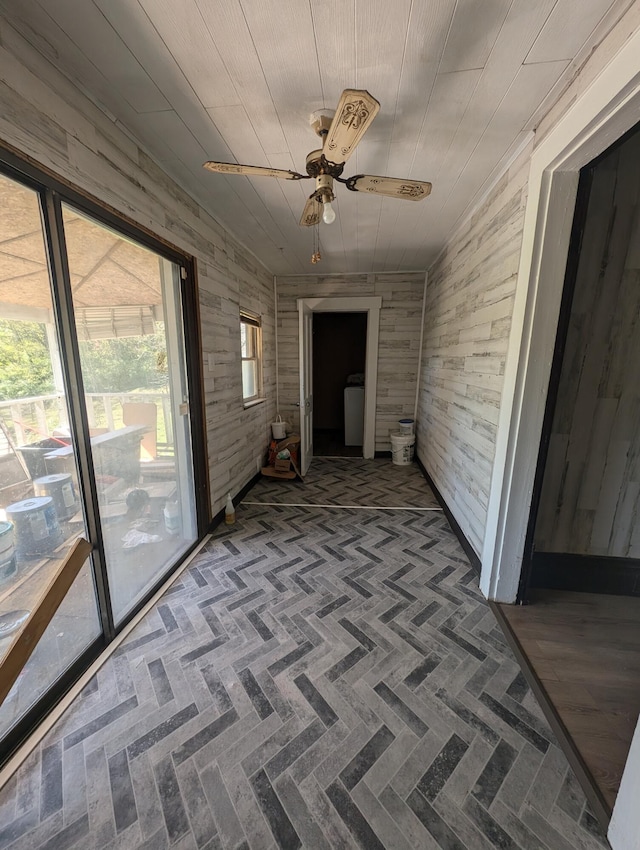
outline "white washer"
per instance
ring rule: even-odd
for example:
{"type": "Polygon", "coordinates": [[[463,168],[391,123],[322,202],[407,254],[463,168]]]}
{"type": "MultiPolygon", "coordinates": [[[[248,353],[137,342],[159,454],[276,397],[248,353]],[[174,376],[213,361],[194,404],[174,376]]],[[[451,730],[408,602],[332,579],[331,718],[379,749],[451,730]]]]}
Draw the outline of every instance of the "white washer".
{"type": "Polygon", "coordinates": [[[345,438],[345,446],[363,446],[364,417],[364,404],[365,390],[364,386],[345,387],[344,394],[345,438]]]}

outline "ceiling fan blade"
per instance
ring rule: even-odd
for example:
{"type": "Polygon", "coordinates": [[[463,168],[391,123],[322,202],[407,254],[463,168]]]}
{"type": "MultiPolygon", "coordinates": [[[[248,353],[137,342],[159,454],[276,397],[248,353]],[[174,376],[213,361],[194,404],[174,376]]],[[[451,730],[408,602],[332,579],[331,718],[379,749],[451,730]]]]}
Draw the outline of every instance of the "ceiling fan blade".
{"type": "Polygon", "coordinates": [[[204,168],[213,172],[228,174],[237,174],[249,176],[264,176],[290,180],[309,179],[309,175],[305,175],[289,170],[276,169],[272,168],[211,161],[207,161],[203,165],[204,168]]]}
{"type": "Polygon", "coordinates": [[[397,198],[418,201],[430,194],[432,186],[431,182],[417,181],[413,180],[369,175],[356,175],[344,181],[351,191],[362,191],[397,198]]]}
{"type": "Polygon", "coordinates": [[[319,224],[322,213],[322,204],[314,194],[308,198],[299,223],[302,226],[311,226],[319,224]]]}
{"type": "Polygon", "coordinates": [[[323,146],[323,153],[327,160],[334,163],[341,163],[347,160],[377,114],[380,108],[380,103],[365,90],[346,89],[343,92],[323,146]]]}

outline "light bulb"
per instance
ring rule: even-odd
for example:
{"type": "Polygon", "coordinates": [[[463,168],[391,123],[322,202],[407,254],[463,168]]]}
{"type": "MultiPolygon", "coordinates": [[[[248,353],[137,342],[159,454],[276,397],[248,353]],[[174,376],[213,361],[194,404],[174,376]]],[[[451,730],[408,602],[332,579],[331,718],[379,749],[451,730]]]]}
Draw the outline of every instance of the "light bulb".
{"type": "Polygon", "coordinates": [[[335,220],[336,216],[335,210],[333,208],[330,200],[323,201],[323,209],[322,218],[324,223],[328,225],[332,224],[335,220]]]}

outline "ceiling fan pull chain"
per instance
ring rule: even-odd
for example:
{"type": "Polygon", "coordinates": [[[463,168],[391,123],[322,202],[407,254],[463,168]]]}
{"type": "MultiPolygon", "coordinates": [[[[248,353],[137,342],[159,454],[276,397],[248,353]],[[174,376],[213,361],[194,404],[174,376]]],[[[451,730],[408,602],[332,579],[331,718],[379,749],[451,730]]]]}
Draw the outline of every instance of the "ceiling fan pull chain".
{"type": "Polygon", "coordinates": [[[319,220],[315,225],[313,229],[313,253],[311,257],[311,263],[316,264],[322,259],[321,254],[319,248],[319,220]]]}

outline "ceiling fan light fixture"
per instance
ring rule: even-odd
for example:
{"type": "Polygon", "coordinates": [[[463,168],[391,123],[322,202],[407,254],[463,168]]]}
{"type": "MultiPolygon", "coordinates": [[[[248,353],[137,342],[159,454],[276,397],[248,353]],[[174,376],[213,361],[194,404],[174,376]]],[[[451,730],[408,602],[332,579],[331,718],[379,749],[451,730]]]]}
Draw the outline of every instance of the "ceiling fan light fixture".
{"type": "MultiPolygon", "coordinates": [[[[315,189],[308,197],[299,224],[304,227],[317,227],[321,219],[328,226],[336,220],[336,212],[332,205],[335,198],[333,188],[335,179],[349,190],[405,200],[418,201],[428,196],[433,186],[429,182],[394,177],[358,174],[342,179],[343,168],[380,109],[380,104],[367,90],[345,89],[342,93],[335,113],[325,109],[315,111],[309,119],[313,128],[322,140],[322,148],[310,152],[306,158],[306,174],[284,169],[211,161],[204,162],[204,167],[211,171],[227,175],[236,174],[251,177],[265,176],[287,180],[300,180],[315,179],[315,189]]],[[[314,254],[317,263],[320,252],[316,250],[314,254]]]]}
{"type": "Polygon", "coordinates": [[[322,218],[324,223],[328,225],[332,224],[336,218],[336,213],[332,205],[330,196],[323,196],[323,207],[322,218]]]}
{"type": "Polygon", "coordinates": [[[322,204],[322,219],[324,223],[328,225],[334,222],[336,217],[336,213],[332,206],[332,202],[335,198],[333,191],[333,178],[330,174],[320,173],[316,179],[316,196],[322,204]]]}

